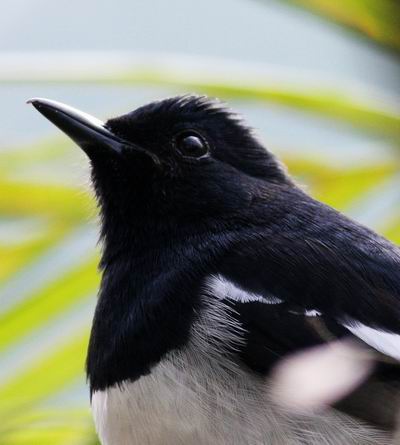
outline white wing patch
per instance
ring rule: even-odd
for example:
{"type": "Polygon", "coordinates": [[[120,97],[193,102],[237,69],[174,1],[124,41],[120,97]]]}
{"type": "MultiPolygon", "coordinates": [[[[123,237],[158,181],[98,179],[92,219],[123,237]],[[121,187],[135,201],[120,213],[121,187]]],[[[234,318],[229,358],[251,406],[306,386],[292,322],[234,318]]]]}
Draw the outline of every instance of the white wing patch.
{"type": "Polygon", "coordinates": [[[321,316],[321,313],[319,311],[315,310],[306,310],[305,313],[306,316],[312,317],[316,317],[321,316]]]}
{"type": "Polygon", "coordinates": [[[221,275],[214,275],[210,276],[206,284],[207,288],[219,299],[229,299],[243,303],[252,302],[261,302],[267,304],[277,304],[282,303],[282,300],[271,295],[270,299],[255,293],[249,292],[241,288],[232,282],[221,275]]]}
{"type": "MultiPolygon", "coordinates": [[[[373,348],[384,354],[389,356],[399,361],[400,361],[400,335],[390,333],[382,331],[369,327],[355,321],[353,324],[340,323],[354,335],[373,348]]],[[[319,311],[313,310],[304,311],[306,316],[319,316],[323,315],[319,311]]]]}
{"type": "MultiPolygon", "coordinates": [[[[367,344],[382,353],[400,361],[400,335],[388,333],[374,329],[357,322],[353,324],[348,324],[342,323],[352,334],[359,338],[367,344]]],[[[272,295],[268,298],[245,290],[223,276],[221,274],[210,276],[206,284],[207,288],[219,299],[229,299],[243,303],[252,302],[261,302],[267,304],[278,304],[284,301],[272,295]]],[[[323,314],[316,310],[305,310],[304,315],[311,317],[317,317],[323,314]]]]}
{"type": "Polygon", "coordinates": [[[382,331],[377,330],[359,323],[352,325],[345,324],[344,326],[356,336],[372,347],[386,355],[390,356],[395,359],[400,361],[400,335],[390,333],[382,331]]]}

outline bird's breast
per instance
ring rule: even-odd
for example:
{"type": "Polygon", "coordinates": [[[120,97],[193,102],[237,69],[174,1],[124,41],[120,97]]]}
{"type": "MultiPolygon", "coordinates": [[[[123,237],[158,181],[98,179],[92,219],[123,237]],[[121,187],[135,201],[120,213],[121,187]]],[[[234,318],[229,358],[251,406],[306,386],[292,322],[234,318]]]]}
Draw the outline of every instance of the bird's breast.
{"type": "Polygon", "coordinates": [[[243,341],[243,327],[228,314],[230,310],[220,299],[204,298],[203,309],[197,321],[193,326],[188,344],[183,348],[170,352],[147,374],[134,381],[124,381],[103,390],[94,391],[92,398],[92,409],[97,431],[103,445],[171,445],[184,444],[191,445],[228,444],[233,445],[260,444],[261,437],[265,432],[257,415],[260,406],[264,405],[264,380],[242,369],[239,363],[233,359],[229,352],[233,346],[243,341]]]}
{"type": "Polygon", "coordinates": [[[298,418],[292,413],[285,413],[269,400],[268,380],[256,374],[242,364],[232,350],[239,347],[245,341],[244,330],[238,319],[232,317],[231,310],[217,294],[222,289],[215,289],[215,293],[204,297],[201,313],[191,329],[189,340],[184,347],[170,352],[146,374],[134,381],[124,380],[105,389],[94,391],[92,397],[92,409],[97,431],[103,445],[281,445],[286,444],[299,445],[304,443],[301,438],[307,437],[309,445],[324,443],[331,445],[382,445],[382,442],[376,441],[370,430],[345,417],[330,413],[324,415],[298,418]]]}

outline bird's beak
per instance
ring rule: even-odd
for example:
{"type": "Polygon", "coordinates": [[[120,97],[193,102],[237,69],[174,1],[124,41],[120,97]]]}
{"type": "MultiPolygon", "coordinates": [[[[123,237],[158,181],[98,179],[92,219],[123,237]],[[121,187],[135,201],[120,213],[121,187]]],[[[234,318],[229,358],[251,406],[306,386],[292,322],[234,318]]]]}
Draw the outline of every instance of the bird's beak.
{"type": "Polygon", "coordinates": [[[61,103],[52,100],[39,98],[32,98],[26,102],[31,104],[43,115],[54,124],[84,150],[89,157],[91,157],[102,152],[112,152],[120,154],[127,145],[133,145],[122,139],[107,129],[102,121],[83,112],[61,103]]]}

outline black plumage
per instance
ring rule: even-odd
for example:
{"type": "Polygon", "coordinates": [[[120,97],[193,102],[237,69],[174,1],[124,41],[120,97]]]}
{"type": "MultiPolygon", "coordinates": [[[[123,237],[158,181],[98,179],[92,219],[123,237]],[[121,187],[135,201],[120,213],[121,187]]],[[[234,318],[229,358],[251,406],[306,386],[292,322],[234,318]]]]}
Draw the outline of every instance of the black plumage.
{"type": "MultiPolygon", "coordinates": [[[[32,100],[33,105],[83,147],[91,160],[93,185],[99,203],[103,249],[101,264],[102,279],[89,347],[87,369],[92,394],[128,381],[134,382],[147,375],[172,351],[184,349],[193,334],[192,329],[204,307],[203,295],[214,291],[204,284],[208,278],[222,276],[239,289],[257,297],[258,301],[223,300],[230,314],[244,329],[244,340],[224,352],[250,373],[265,379],[279,359],[298,350],[353,335],[348,328],[359,323],[377,330],[400,334],[400,249],[372,231],[324,204],[313,199],[297,186],[280,163],[263,145],[239,117],[217,102],[202,96],[188,95],[152,103],[120,117],[109,120],[101,130],[58,104],[44,100],[32,100]],[[329,336],[322,335],[315,323],[320,323],[329,336]]],[[[395,387],[400,377],[396,360],[384,361],[376,369],[373,378],[395,387]]],[[[343,399],[336,407],[386,428],[393,428],[394,421],[357,410],[357,405],[343,399]]]]}

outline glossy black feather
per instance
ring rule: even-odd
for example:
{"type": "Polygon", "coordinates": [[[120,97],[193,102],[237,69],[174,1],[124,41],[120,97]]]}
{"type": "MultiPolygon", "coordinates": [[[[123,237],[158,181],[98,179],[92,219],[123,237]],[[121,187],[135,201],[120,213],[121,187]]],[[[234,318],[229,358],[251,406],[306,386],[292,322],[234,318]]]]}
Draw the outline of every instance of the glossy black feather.
{"type": "Polygon", "coordinates": [[[87,369],[92,391],[137,378],[147,373],[170,351],[186,345],[192,324],[201,310],[201,297],[208,276],[221,274],[242,288],[267,298],[272,294],[284,302],[272,309],[270,305],[229,303],[247,330],[246,345],[240,352],[240,360],[254,372],[266,374],[277,359],[298,349],[325,342],[301,314],[306,310],[319,310],[338,338],[349,333],[339,322],[356,322],[400,334],[400,253],[398,248],[372,231],[360,225],[327,206],[314,200],[296,186],[276,159],[254,136],[251,130],[233,114],[214,101],[199,96],[184,96],[150,104],[126,115],[108,121],[107,126],[112,132],[152,153],[152,157],[126,148],[122,156],[114,154],[91,159],[93,183],[101,210],[103,251],[101,265],[103,276],[89,347],[87,369]],[[206,139],[210,149],[208,157],[199,160],[182,158],[173,146],[174,135],[191,129],[206,139]]]}

